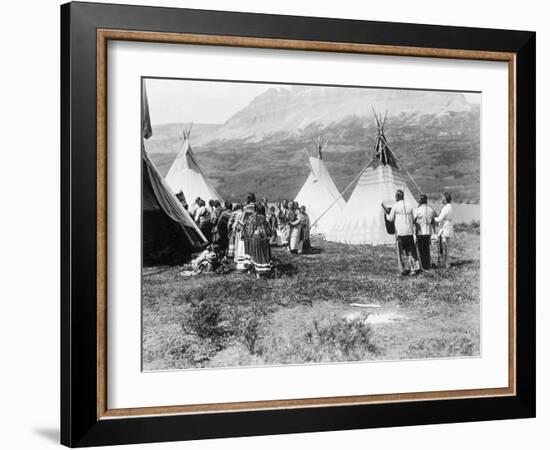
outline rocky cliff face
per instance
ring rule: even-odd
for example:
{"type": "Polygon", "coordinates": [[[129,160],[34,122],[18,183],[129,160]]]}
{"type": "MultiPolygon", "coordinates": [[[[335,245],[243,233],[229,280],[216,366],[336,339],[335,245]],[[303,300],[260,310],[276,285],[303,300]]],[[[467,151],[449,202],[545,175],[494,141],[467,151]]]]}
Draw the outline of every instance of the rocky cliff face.
{"type": "Polygon", "coordinates": [[[461,93],[353,88],[344,88],[309,86],[295,86],[270,89],[255,98],[250,104],[230,118],[219,128],[208,135],[202,134],[199,139],[201,145],[210,141],[244,139],[250,142],[256,142],[275,134],[283,133],[291,135],[303,133],[312,128],[323,128],[336,125],[340,122],[347,122],[352,118],[361,119],[369,123],[373,121],[372,108],[383,115],[387,110],[388,118],[398,117],[401,124],[416,125],[439,124],[446,121],[454,113],[467,113],[473,108],[461,93]]]}

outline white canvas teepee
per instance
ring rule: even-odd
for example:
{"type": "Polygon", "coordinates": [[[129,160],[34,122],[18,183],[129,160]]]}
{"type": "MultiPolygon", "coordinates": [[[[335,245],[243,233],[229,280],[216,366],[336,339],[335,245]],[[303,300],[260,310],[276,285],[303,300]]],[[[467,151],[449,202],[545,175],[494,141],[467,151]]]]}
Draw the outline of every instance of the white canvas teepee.
{"type": "Polygon", "coordinates": [[[335,222],[344,209],[345,203],[331,177],[322,159],[322,151],[326,148],[327,142],[322,142],[319,137],[315,142],[316,156],[309,156],[310,172],[308,177],[294,200],[301,205],[305,205],[310,221],[311,227],[310,234],[326,234],[331,230],[335,222]]]}
{"type": "Polygon", "coordinates": [[[397,164],[396,158],[389,146],[385,137],[383,128],[385,120],[377,116],[378,134],[373,159],[360,175],[358,182],[342,213],[326,237],[330,241],[351,244],[359,244],[378,245],[395,243],[395,236],[388,234],[385,224],[384,212],[380,204],[390,205],[394,203],[396,190],[400,189],[404,191],[404,199],[406,203],[411,202],[414,207],[418,204],[406,184],[405,179],[397,164]]]}
{"type": "Polygon", "coordinates": [[[191,127],[187,127],[183,132],[183,144],[181,149],[169,170],[165,178],[168,184],[176,194],[182,191],[187,202],[190,206],[198,196],[203,199],[207,204],[209,200],[218,200],[223,203],[223,200],[210,182],[208,181],[197,162],[191,148],[190,141],[190,137],[191,127]]]}

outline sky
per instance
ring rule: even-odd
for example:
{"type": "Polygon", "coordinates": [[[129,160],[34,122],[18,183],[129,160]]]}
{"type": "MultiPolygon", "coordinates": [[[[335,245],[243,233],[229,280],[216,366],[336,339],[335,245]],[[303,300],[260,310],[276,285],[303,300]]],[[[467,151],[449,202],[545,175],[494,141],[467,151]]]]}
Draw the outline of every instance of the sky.
{"type": "Polygon", "coordinates": [[[177,123],[223,123],[234,114],[249,104],[252,99],[274,85],[263,84],[193,81],[185,80],[147,79],[146,83],[151,119],[152,124],[177,123]]]}
{"type": "MultiPolygon", "coordinates": [[[[271,88],[281,88],[281,85],[254,83],[217,82],[168,79],[147,79],[146,84],[152,125],[171,123],[211,123],[222,124],[240,110],[250,103],[253,98],[271,88]]],[[[466,99],[469,103],[479,104],[481,100],[481,95],[476,93],[465,93],[466,99]]]]}

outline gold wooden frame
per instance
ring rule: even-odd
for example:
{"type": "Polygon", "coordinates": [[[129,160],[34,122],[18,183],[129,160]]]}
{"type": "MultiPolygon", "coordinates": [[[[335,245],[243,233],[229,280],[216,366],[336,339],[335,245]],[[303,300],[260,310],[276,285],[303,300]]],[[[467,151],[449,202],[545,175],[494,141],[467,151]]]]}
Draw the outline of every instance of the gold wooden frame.
{"type": "Polygon", "coordinates": [[[132,416],[145,416],[175,414],[217,413],[225,412],[335,406],[382,403],[506,396],[516,396],[516,196],[516,147],[515,140],[516,118],[516,57],[515,53],[363,44],[237,37],[229,36],[167,33],[105,29],[97,29],[97,353],[97,419],[109,419],[132,416]],[[508,358],[508,387],[500,388],[422,392],[391,394],[255,401],[193,405],[156,406],[135,408],[109,409],[107,403],[107,248],[107,187],[107,101],[107,44],[109,40],[132,41],[259,48],[387,55],[499,61],[508,63],[509,83],[509,202],[509,229],[508,233],[509,263],[508,273],[509,277],[508,358]]]}

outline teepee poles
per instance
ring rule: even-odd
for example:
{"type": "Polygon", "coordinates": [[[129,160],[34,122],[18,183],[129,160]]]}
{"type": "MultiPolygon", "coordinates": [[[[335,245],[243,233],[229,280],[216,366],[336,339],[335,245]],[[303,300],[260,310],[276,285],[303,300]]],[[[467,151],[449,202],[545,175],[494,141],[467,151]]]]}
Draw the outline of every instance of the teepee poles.
{"type": "Polygon", "coordinates": [[[182,129],[182,133],[184,140],[190,138],[191,131],[193,126],[193,121],[186,125],[183,125],[182,129]]]}
{"type": "MultiPolygon", "coordinates": [[[[405,172],[416,188],[419,194],[422,194],[423,192],[413,178],[406,168],[404,164],[400,164],[405,172]]],[[[384,136],[381,137],[384,141],[385,145],[387,148],[397,160],[401,163],[400,157],[399,159],[393,150],[392,150],[384,136]]]]}
{"type": "Polygon", "coordinates": [[[328,143],[328,140],[324,140],[320,137],[322,136],[317,136],[314,140],[314,146],[316,153],[317,157],[322,160],[323,158],[322,156],[325,149],[328,143]]]}
{"type": "MultiPolygon", "coordinates": [[[[375,145],[375,149],[374,154],[371,159],[368,163],[352,180],[341,192],[340,194],[331,204],[317,219],[314,223],[310,225],[310,229],[331,209],[344,194],[360,177],[370,166],[378,156],[377,148],[378,140],[375,145]]],[[[378,130],[380,134],[381,125],[379,119],[376,114],[373,107],[371,106],[378,130]]]]}
{"type": "MultiPolygon", "coordinates": [[[[378,138],[375,147],[375,152],[368,164],[363,168],[341,192],[339,197],[335,199],[333,203],[324,211],[310,227],[310,229],[318,222],[359,178],[367,170],[377,157],[384,157],[386,160],[386,155],[379,155],[378,149],[379,143],[382,143],[387,150],[400,162],[401,161],[396,155],[388,144],[383,132],[383,128],[387,119],[387,110],[383,119],[381,115],[378,117],[373,107],[372,109],[378,132],[378,138]]],[[[423,192],[404,166],[402,166],[409,178],[417,189],[419,193],[423,192]]]]}
{"type": "MultiPolygon", "coordinates": [[[[381,115],[378,117],[373,107],[371,106],[373,111],[374,117],[377,125],[378,131],[378,137],[377,142],[375,145],[375,151],[378,146],[378,142],[382,142],[387,150],[389,150],[394,157],[401,163],[400,159],[390,147],[384,134],[384,127],[386,122],[387,116],[387,109],[383,121],[381,115]]],[[[422,194],[423,192],[418,185],[406,168],[405,164],[401,164],[402,169],[404,170],[408,177],[412,182],[419,193],[422,194]]]]}

